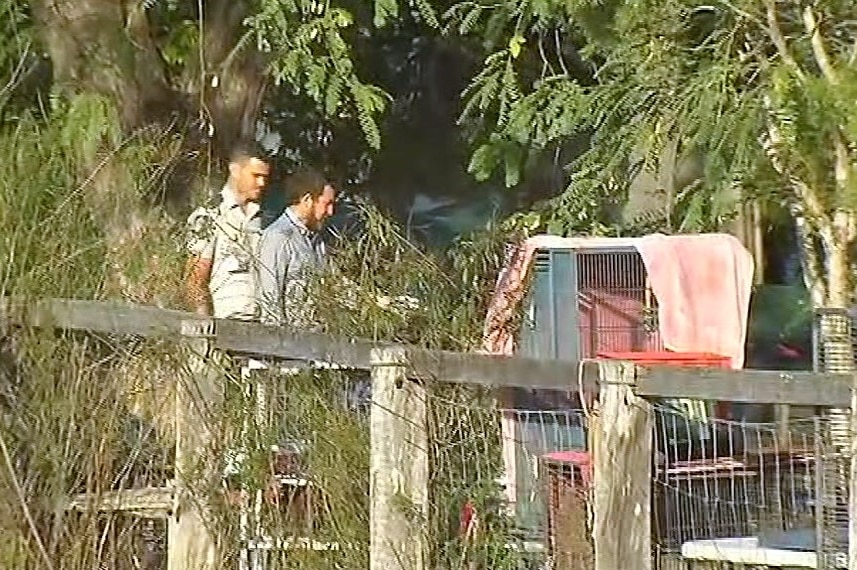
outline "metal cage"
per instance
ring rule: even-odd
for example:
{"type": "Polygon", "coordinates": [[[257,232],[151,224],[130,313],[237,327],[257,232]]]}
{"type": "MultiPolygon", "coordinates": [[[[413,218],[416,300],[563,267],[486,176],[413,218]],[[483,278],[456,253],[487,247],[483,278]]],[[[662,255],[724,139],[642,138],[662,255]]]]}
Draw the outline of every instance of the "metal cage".
{"type": "Polygon", "coordinates": [[[529,296],[525,303],[525,316],[519,340],[519,352],[529,356],[567,360],[595,358],[599,352],[653,351],[663,349],[657,326],[657,304],[649,286],[646,269],[641,256],[633,247],[590,249],[542,249],[535,253],[532,282],[529,296]]]}

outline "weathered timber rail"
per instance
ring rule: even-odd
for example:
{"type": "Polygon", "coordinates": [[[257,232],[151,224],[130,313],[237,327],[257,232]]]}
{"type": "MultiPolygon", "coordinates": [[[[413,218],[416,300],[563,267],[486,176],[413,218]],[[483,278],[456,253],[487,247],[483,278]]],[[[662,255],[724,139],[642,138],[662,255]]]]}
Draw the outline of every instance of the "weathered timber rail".
{"type": "Polygon", "coordinates": [[[174,490],[168,487],[145,487],[147,488],[111,490],[98,494],[81,493],[70,498],[63,506],[65,510],[74,510],[83,511],[91,509],[102,511],[123,511],[149,518],[166,518],[171,514],[173,505],[176,500],[174,490]]]}
{"type": "MultiPolygon", "coordinates": [[[[213,346],[223,351],[276,358],[331,362],[347,368],[370,370],[372,349],[386,348],[405,351],[408,376],[421,379],[442,378],[444,382],[473,384],[497,387],[519,387],[563,390],[598,389],[599,373],[596,361],[575,362],[436,350],[359,338],[347,339],[321,334],[290,331],[257,323],[226,320],[216,320],[212,340],[213,346]]],[[[761,370],[687,369],[664,366],[636,368],[635,391],[638,396],[683,398],[754,403],[781,403],[838,407],[851,407],[852,377],[846,374],[761,370]]],[[[0,306],[0,322],[8,326],[25,325],[108,334],[141,336],[150,338],[180,336],[183,322],[204,322],[208,320],[192,313],[124,303],[85,300],[51,299],[28,303],[4,299],[0,306]]]]}

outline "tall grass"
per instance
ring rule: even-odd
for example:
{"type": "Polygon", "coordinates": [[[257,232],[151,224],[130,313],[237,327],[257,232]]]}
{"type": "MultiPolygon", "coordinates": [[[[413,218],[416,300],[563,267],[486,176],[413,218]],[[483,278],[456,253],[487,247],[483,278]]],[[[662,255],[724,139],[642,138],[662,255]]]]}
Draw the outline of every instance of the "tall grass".
{"type": "MultiPolygon", "coordinates": [[[[164,485],[172,476],[174,393],[177,383],[192,381],[174,339],[135,339],[9,327],[3,328],[0,364],[0,559],[7,568],[160,568],[165,523],[131,515],[65,510],[65,500],[76,493],[100,494],[112,489],[164,485]]],[[[34,299],[48,297],[115,298],[170,307],[181,305],[182,223],[159,203],[166,177],[180,157],[181,140],[164,130],[122,134],[108,105],[96,97],[88,96],[58,104],[48,112],[28,112],[0,127],[0,296],[34,299]]],[[[429,251],[407,241],[396,224],[364,200],[357,208],[359,227],[334,245],[334,259],[339,272],[317,289],[319,326],[332,334],[409,342],[427,347],[467,350],[479,345],[485,304],[501,259],[504,234],[495,228],[461,240],[446,252],[429,251]],[[392,298],[406,295],[419,300],[416,310],[377,302],[380,295],[392,298]]],[[[265,424],[254,423],[254,401],[247,384],[230,364],[222,372],[227,397],[211,419],[217,442],[210,453],[221,468],[229,451],[245,450],[247,458],[233,483],[263,490],[269,475],[269,445],[285,440],[306,442],[305,465],[325,497],[314,537],[353,546],[331,554],[306,552],[274,557],[275,568],[364,568],[368,535],[368,431],[365,412],[346,406],[347,385],[362,379],[340,372],[304,374],[284,382],[282,375],[259,381],[281,393],[265,424]]],[[[445,470],[432,481],[432,524],[426,526],[432,557],[439,567],[455,566],[457,519],[463,495],[486,501],[499,468],[496,426],[491,425],[491,394],[439,385],[431,387],[432,402],[479,404],[487,411],[477,422],[447,422],[448,410],[432,409],[433,458],[444,457],[445,470]],[[453,461],[447,458],[449,446],[458,452],[453,461]]],[[[199,496],[207,498],[224,555],[233,562],[238,555],[238,514],[220,489],[199,483],[199,496]]],[[[261,509],[270,535],[302,534],[291,518],[269,505],[261,509]]]]}
{"type": "Polygon", "coordinates": [[[30,118],[26,118],[0,132],[0,146],[3,150],[3,159],[0,163],[0,257],[4,261],[0,278],[0,291],[5,295],[53,296],[57,297],[76,296],[95,297],[99,292],[105,272],[104,262],[106,249],[102,231],[83,202],[73,163],[61,151],[58,144],[58,132],[54,125],[30,118]]]}

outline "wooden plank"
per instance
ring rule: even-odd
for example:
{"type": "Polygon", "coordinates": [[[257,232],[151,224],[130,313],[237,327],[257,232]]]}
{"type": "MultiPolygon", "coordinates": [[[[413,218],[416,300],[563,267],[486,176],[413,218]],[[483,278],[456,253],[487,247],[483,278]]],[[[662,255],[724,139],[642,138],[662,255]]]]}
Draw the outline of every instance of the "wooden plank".
{"type": "Polygon", "coordinates": [[[228,351],[287,359],[310,360],[333,363],[346,368],[369,369],[371,365],[371,351],[376,348],[386,348],[405,351],[409,377],[453,383],[474,384],[495,387],[519,387],[564,390],[577,390],[580,380],[593,391],[597,389],[598,369],[594,362],[584,364],[558,360],[546,360],[524,357],[432,350],[398,344],[378,342],[360,338],[346,339],[322,334],[290,331],[283,328],[248,322],[218,320],[215,344],[219,348],[228,351]]]}
{"type": "Polygon", "coordinates": [[[596,446],[593,459],[594,505],[594,521],[593,536],[595,552],[595,570],[652,570],[651,525],[651,481],[653,414],[649,402],[633,393],[635,370],[631,363],[615,361],[601,361],[600,365],[602,380],[599,397],[599,421],[595,427],[599,431],[594,439],[596,446]]]}
{"type": "Polygon", "coordinates": [[[170,487],[148,487],[144,488],[114,490],[98,493],[83,493],[75,495],[68,500],[64,506],[65,510],[90,511],[118,511],[131,512],[145,517],[158,518],[165,518],[172,512],[174,504],[174,489],[170,487]]]}
{"type": "Polygon", "coordinates": [[[787,403],[795,405],[850,406],[851,400],[850,375],[842,374],[790,371],[740,370],[698,368],[640,367],[638,373],[636,394],[643,396],[717,400],[753,403],[787,403]]]}
{"type": "MultiPolygon", "coordinates": [[[[579,364],[575,362],[495,355],[432,350],[356,338],[342,338],[323,334],[289,331],[283,328],[251,322],[217,319],[215,323],[214,346],[222,350],[276,358],[332,362],[343,367],[369,370],[371,363],[370,352],[375,348],[399,348],[406,351],[410,364],[409,376],[425,379],[441,379],[445,382],[565,390],[576,389],[578,385],[579,364]]],[[[193,322],[200,325],[208,320],[192,313],[117,302],[52,299],[29,304],[5,299],[0,305],[0,320],[66,329],[153,337],[180,335],[181,322],[193,322]]],[[[597,382],[597,365],[584,366],[584,381],[594,390],[597,382]]]]}
{"type": "Polygon", "coordinates": [[[218,425],[217,416],[223,396],[222,368],[218,362],[219,353],[213,350],[211,340],[215,322],[201,323],[196,319],[182,323],[187,359],[186,369],[177,381],[176,407],[175,485],[177,496],[177,506],[173,515],[168,520],[168,570],[213,570],[220,567],[215,539],[211,531],[208,494],[219,488],[220,476],[213,447],[217,434],[213,426],[218,425]]]}
{"type": "Polygon", "coordinates": [[[429,471],[426,393],[422,384],[406,378],[405,355],[401,349],[378,349],[373,351],[372,388],[372,400],[370,416],[370,570],[423,570],[426,566],[426,529],[424,525],[428,517],[428,485],[429,471]]]}
{"type": "Polygon", "coordinates": [[[62,329],[73,330],[86,330],[99,333],[153,337],[180,333],[180,322],[187,317],[194,318],[193,314],[180,311],[113,301],[105,301],[66,299],[46,299],[28,302],[20,299],[0,298],[0,322],[7,324],[24,324],[43,327],[51,326],[62,329]]]}
{"type": "Polygon", "coordinates": [[[307,360],[334,363],[342,367],[368,370],[371,366],[370,352],[375,348],[386,344],[358,338],[350,339],[315,333],[291,331],[285,328],[252,322],[229,320],[216,320],[215,347],[228,351],[286,359],[307,360]]]}
{"type": "MultiPolygon", "coordinates": [[[[319,334],[290,332],[282,328],[241,321],[217,320],[214,346],[223,350],[276,358],[332,362],[346,368],[369,369],[371,349],[378,347],[399,348],[405,350],[410,363],[408,374],[413,377],[487,386],[574,390],[582,383],[588,389],[596,389],[598,373],[594,364],[470,353],[428,350],[416,347],[388,344],[365,339],[340,338],[319,334]]],[[[786,403],[796,405],[847,407],[851,401],[850,376],[844,374],[661,367],[639,369],[637,394],[644,396],[718,400],[754,403],[786,403]]],[[[2,298],[0,305],[0,321],[96,332],[154,337],[180,334],[181,321],[201,323],[204,318],[186,312],[115,302],[81,300],[51,299],[30,303],[2,298]]]]}
{"type": "Polygon", "coordinates": [[[526,357],[430,350],[413,347],[403,347],[406,351],[409,376],[428,380],[494,387],[518,387],[575,391],[582,385],[584,389],[597,390],[598,382],[598,367],[596,361],[577,362],[526,357]]]}
{"type": "Polygon", "coordinates": [[[347,550],[354,551],[365,550],[365,545],[351,542],[346,542],[342,543],[334,541],[327,542],[314,539],[310,537],[298,536],[289,536],[280,538],[264,537],[249,540],[246,545],[247,550],[254,551],[295,551],[299,550],[325,552],[326,551],[338,551],[347,550]]]}
{"type": "Polygon", "coordinates": [[[791,412],[791,404],[774,404],[774,416],[776,428],[776,439],[781,449],[789,449],[791,446],[791,426],[790,422],[791,412]]]}

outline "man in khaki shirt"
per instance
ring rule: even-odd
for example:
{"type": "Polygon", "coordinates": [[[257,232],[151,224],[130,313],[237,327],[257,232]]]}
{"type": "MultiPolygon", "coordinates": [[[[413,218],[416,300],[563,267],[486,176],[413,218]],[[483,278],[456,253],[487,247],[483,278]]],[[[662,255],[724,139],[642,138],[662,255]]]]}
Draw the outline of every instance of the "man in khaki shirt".
{"type": "Polygon", "coordinates": [[[270,175],[270,168],[261,151],[253,145],[239,145],[231,153],[229,163],[229,177],[221,193],[222,200],[218,206],[197,208],[188,219],[190,238],[188,242],[189,254],[186,287],[188,300],[195,312],[207,316],[248,320],[257,319],[258,312],[255,294],[255,284],[253,267],[261,231],[260,198],[270,175]]]}

